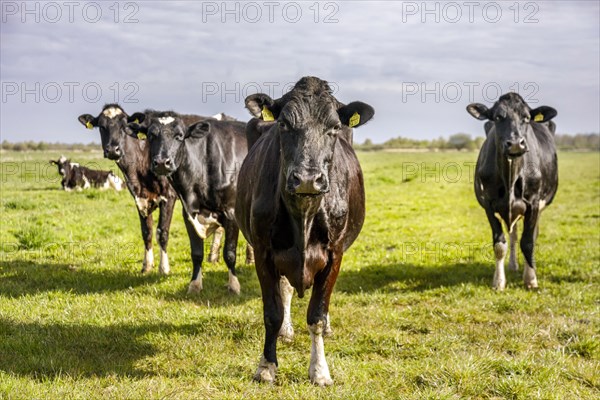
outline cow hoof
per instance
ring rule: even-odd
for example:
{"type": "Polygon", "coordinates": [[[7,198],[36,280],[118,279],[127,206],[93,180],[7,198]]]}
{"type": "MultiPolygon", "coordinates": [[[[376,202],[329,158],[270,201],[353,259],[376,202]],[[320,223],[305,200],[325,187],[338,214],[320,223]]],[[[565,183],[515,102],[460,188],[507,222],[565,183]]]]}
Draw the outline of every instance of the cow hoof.
{"type": "Polygon", "coordinates": [[[290,343],[293,341],[294,335],[294,331],[293,327],[291,323],[287,323],[289,324],[283,324],[280,329],[278,335],[282,342],[286,343],[290,343]]]}
{"type": "Polygon", "coordinates": [[[519,270],[518,264],[517,262],[511,263],[513,262],[510,262],[508,268],[510,271],[515,272],[519,270]]]}
{"type": "Polygon", "coordinates": [[[530,282],[525,282],[525,288],[528,290],[534,290],[538,289],[538,285],[537,280],[534,280],[530,282]]]}
{"type": "Polygon", "coordinates": [[[261,382],[273,384],[275,380],[275,378],[277,367],[274,363],[267,362],[263,355],[262,356],[258,367],[253,379],[258,382],[261,382]]]}
{"type": "Polygon", "coordinates": [[[238,278],[230,272],[229,273],[229,280],[226,286],[227,287],[229,291],[236,295],[240,294],[241,289],[238,278]]]}
{"type": "Polygon", "coordinates": [[[328,324],[327,324],[323,332],[323,336],[326,337],[332,337],[334,334],[333,330],[332,330],[330,325],[328,324]]]}
{"type": "Polygon", "coordinates": [[[208,262],[214,264],[218,263],[219,259],[218,253],[217,255],[211,255],[213,254],[209,255],[208,262]]]}
{"type": "Polygon", "coordinates": [[[153,265],[148,265],[150,266],[144,265],[143,266],[141,270],[142,275],[143,274],[147,274],[148,273],[153,269],[153,265]]]}
{"type": "Polygon", "coordinates": [[[195,294],[201,292],[203,288],[202,281],[196,281],[198,280],[194,281],[191,281],[188,288],[188,294],[195,294]]]}
{"type": "Polygon", "coordinates": [[[497,291],[502,291],[505,289],[506,285],[506,281],[504,280],[494,280],[493,285],[492,283],[492,288],[497,291]]]}
{"type": "Polygon", "coordinates": [[[334,383],[330,376],[326,375],[321,375],[323,376],[316,376],[310,377],[310,382],[321,387],[330,386],[334,383]]]}
{"type": "Polygon", "coordinates": [[[245,263],[246,265],[250,265],[255,264],[255,262],[254,258],[246,258],[245,263]]]}

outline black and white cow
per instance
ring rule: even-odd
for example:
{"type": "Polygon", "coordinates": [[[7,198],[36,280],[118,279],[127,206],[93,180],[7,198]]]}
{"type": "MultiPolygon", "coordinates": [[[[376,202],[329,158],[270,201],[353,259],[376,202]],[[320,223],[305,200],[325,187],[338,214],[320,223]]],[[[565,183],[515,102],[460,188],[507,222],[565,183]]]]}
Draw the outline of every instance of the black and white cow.
{"type": "Polygon", "coordinates": [[[498,290],[503,290],[506,284],[504,261],[507,251],[507,246],[502,224],[510,235],[510,249],[509,270],[518,270],[516,243],[518,239],[516,223],[523,217],[524,221],[520,247],[525,259],[523,278],[526,288],[537,288],[538,284],[535,271],[534,248],[538,232],[538,224],[541,211],[553,201],[558,187],[558,174],[557,157],[554,140],[555,124],[550,120],[558,114],[555,109],[545,106],[531,109],[517,93],[503,94],[490,110],[483,104],[470,104],[467,108],[468,113],[479,120],[488,120],[485,125],[486,137],[479,154],[475,172],[475,194],[480,205],[485,209],[487,217],[492,229],[496,266],[493,282],[493,287],[498,290]]]}
{"type": "Polygon", "coordinates": [[[61,184],[64,191],[70,191],[74,189],[79,190],[87,189],[91,187],[103,189],[113,188],[119,192],[122,188],[123,181],[110,171],[94,170],[80,165],[80,164],[72,162],[62,155],[58,160],[50,160],[50,163],[57,165],[59,174],[62,176],[61,184]]]}
{"type": "Polygon", "coordinates": [[[149,143],[151,168],[155,175],[169,179],[180,198],[183,206],[183,216],[190,241],[193,270],[188,292],[199,292],[202,288],[202,265],[204,254],[204,239],[220,227],[224,228],[225,238],[223,257],[229,270],[228,289],[238,295],[240,287],[235,268],[237,246],[239,231],[234,215],[238,170],[247,152],[247,143],[245,133],[246,124],[241,122],[209,119],[188,126],[179,114],[172,112],[153,112],[155,113],[135,114],[130,118],[138,121],[130,125],[133,136],[145,135],[149,143]]]}
{"type": "Polygon", "coordinates": [[[246,100],[246,106],[256,119],[248,123],[248,138],[253,144],[241,168],[235,213],[241,230],[255,250],[256,269],[262,291],[265,338],[263,353],[254,378],[259,381],[274,382],[277,366],[276,345],[278,335],[290,339],[293,331],[288,313],[294,288],[300,298],[312,286],[312,292],[307,314],[307,322],[312,343],[309,377],[312,382],[319,385],[331,385],[332,381],[325,357],[323,336],[328,331],[330,298],[341,266],[343,254],[359,235],[365,216],[365,201],[363,177],[359,162],[352,148],[352,127],[357,127],[369,121],[374,114],[373,107],[361,102],[355,102],[345,105],[336,100],[327,82],[315,77],[306,77],[298,81],[292,90],[279,99],[274,100],[265,94],[251,95],[246,100]]]}

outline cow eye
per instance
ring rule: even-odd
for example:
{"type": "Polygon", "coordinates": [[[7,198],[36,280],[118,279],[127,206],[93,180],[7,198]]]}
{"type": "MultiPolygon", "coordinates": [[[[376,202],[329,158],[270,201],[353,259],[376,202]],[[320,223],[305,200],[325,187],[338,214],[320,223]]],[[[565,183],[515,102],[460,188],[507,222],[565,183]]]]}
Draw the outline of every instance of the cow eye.
{"type": "Polygon", "coordinates": [[[283,120],[279,120],[278,122],[278,126],[280,130],[284,131],[288,130],[289,125],[288,124],[287,122],[283,120]]]}
{"type": "Polygon", "coordinates": [[[148,130],[148,133],[153,136],[158,136],[160,132],[160,129],[155,126],[151,126],[148,130]]]}
{"type": "Polygon", "coordinates": [[[496,122],[501,121],[503,119],[500,115],[496,115],[494,119],[496,122]]]}
{"type": "Polygon", "coordinates": [[[337,124],[331,128],[329,130],[327,133],[328,135],[333,136],[337,136],[340,131],[342,127],[340,123],[338,124],[337,124]]]}
{"type": "Polygon", "coordinates": [[[526,124],[530,122],[530,118],[529,117],[525,117],[524,119],[523,117],[523,123],[526,124]]]}

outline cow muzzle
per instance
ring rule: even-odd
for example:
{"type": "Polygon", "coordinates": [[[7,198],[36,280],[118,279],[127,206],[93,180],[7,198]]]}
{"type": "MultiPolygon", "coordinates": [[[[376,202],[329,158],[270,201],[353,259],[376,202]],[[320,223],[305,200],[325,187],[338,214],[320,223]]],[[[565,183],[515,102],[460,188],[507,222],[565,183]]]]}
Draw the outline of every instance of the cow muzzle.
{"type": "Polygon", "coordinates": [[[317,196],[329,192],[329,185],[327,177],[325,173],[318,171],[320,172],[306,172],[302,173],[298,172],[294,172],[289,175],[287,182],[287,191],[291,194],[301,196],[317,196]]]}
{"type": "Polygon", "coordinates": [[[512,139],[507,140],[504,144],[505,148],[505,153],[507,156],[512,158],[521,156],[528,151],[526,140],[522,136],[518,138],[512,139]]]}
{"type": "Polygon", "coordinates": [[[109,159],[112,160],[118,160],[122,156],[122,152],[119,146],[117,145],[109,145],[104,148],[104,157],[109,159]]]}
{"type": "Polygon", "coordinates": [[[157,175],[162,176],[166,176],[171,174],[174,170],[174,164],[170,158],[155,158],[152,163],[152,171],[157,175]]]}

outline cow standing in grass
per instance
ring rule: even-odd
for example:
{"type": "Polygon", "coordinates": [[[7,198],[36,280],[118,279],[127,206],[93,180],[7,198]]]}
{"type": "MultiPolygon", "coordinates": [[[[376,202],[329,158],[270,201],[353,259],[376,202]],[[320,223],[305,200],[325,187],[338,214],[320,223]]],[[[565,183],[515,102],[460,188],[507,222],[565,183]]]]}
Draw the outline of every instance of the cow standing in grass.
{"type": "Polygon", "coordinates": [[[50,160],[50,163],[56,165],[59,173],[62,177],[61,183],[63,190],[70,191],[74,189],[81,190],[92,187],[102,189],[112,188],[119,192],[122,188],[122,183],[121,179],[110,171],[95,170],[81,166],[77,163],[72,162],[62,155],[58,160],[50,160]]]}
{"type": "Polygon", "coordinates": [[[555,109],[545,106],[531,109],[517,93],[509,93],[500,97],[491,109],[481,104],[470,104],[466,110],[475,118],[488,121],[485,128],[487,137],[480,151],[475,172],[475,193],[478,201],[485,211],[492,229],[496,266],[493,282],[493,287],[498,290],[503,290],[506,284],[504,261],[507,251],[507,246],[502,224],[510,235],[510,252],[509,269],[518,271],[516,244],[518,237],[516,223],[523,217],[523,230],[520,245],[525,261],[523,276],[525,287],[529,289],[537,288],[538,284],[535,271],[534,248],[538,232],[538,224],[541,211],[553,201],[558,185],[558,170],[554,136],[555,125],[551,120],[557,113],[555,109]]]}
{"type": "Polygon", "coordinates": [[[374,115],[373,107],[357,101],[344,106],[335,99],[327,82],[313,77],[304,77],[290,91],[277,101],[264,94],[253,95],[246,98],[246,105],[253,115],[263,121],[250,120],[248,136],[254,143],[240,170],[236,208],[236,218],[244,235],[254,248],[256,268],[262,291],[264,322],[266,331],[264,349],[255,377],[259,381],[274,382],[277,367],[276,344],[278,335],[290,336],[293,332],[289,318],[289,307],[294,288],[301,298],[307,289],[313,287],[307,315],[307,321],[312,342],[309,379],[317,385],[331,385],[332,381],[325,357],[323,335],[327,329],[330,297],[340,269],[343,253],[353,242],[361,230],[365,214],[365,201],[362,171],[351,145],[351,127],[362,125],[374,115]]]}
{"type": "Polygon", "coordinates": [[[132,135],[144,134],[149,142],[151,168],[155,175],[169,179],[180,198],[183,206],[183,215],[190,242],[193,267],[192,279],[189,285],[189,292],[199,292],[202,288],[202,273],[201,269],[204,256],[204,241],[206,237],[221,227],[225,230],[225,240],[223,256],[229,270],[229,277],[227,286],[232,293],[239,294],[240,287],[235,268],[239,229],[234,217],[238,173],[239,167],[247,153],[247,142],[245,134],[245,123],[234,121],[203,120],[188,127],[180,114],[172,112],[156,112],[143,114],[135,114],[131,117],[138,122],[131,124],[132,135]]]}

